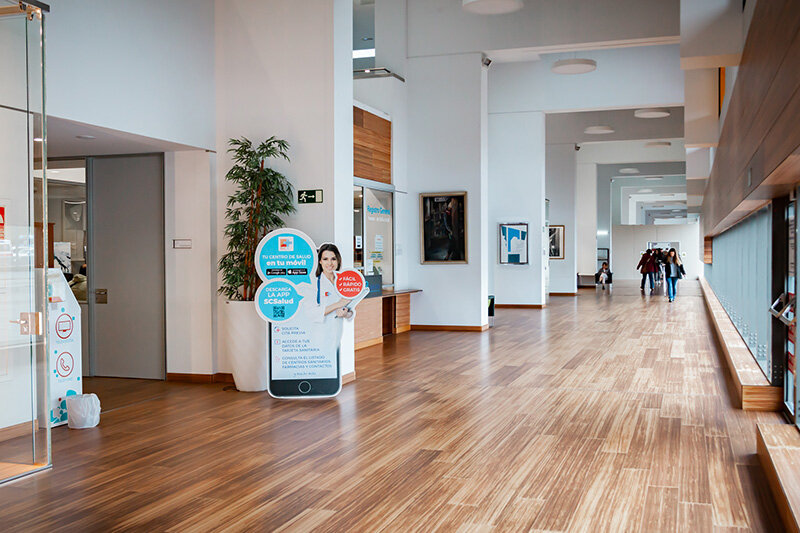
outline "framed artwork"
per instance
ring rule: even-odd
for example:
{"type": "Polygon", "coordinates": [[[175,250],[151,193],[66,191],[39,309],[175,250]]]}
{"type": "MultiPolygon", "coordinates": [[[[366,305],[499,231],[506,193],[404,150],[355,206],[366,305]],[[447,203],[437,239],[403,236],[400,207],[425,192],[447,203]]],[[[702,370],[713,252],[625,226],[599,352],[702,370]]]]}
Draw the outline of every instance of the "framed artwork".
{"type": "Polygon", "coordinates": [[[421,264],[448,264],[467,263],[467,192],[451,192],[449,193],[420,193],[420,241],[421,245],[420,260],[421,264]]]}
{"type": "Polygon", "coordinates": [[[512,264],[523,265],[528,263],[528,223],[499,223],[500,237],[500,247],[499,260],[500,264],[512,264]]]}
{"type": "Polygon", "coordinates": [[[559,259],[563,260],[565,257],[564,253],[565,247],[565,225],[551,225],[549,228],[549,259],[559,259]]]}

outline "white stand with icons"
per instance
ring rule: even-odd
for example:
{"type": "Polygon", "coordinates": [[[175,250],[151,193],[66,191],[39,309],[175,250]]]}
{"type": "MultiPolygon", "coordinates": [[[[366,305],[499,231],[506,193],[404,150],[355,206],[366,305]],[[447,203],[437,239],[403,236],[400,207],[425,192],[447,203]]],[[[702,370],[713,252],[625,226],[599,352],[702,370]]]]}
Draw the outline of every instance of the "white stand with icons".
{"type": "Polygon", "coordinates": [[[50,343],[49,348],[49,396],[50,400],[49,419],[52,427],[67,423],[67,397],[82,394],[81,335],[81,309],[60,268],[50,268],[47,273],[48,323],[50,343]]]}

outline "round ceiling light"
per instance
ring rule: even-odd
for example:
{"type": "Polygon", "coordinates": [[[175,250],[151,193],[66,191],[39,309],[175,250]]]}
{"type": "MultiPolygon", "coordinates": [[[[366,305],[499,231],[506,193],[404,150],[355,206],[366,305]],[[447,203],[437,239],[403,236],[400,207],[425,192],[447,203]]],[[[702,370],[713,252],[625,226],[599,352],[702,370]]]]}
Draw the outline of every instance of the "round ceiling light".
{"type": "Polygon", "coordinates": [[[590,59],[576,58],[571,59],[564,59],[556,61],[551,68],[551,72],[558,74],[571,75],[587,73],[596,70],[597,66],[596,61],[590,59]]]}
{"type": "Polygon", "coordinates": [[[619,173],[624,174],[635,174],[639,173],[639,169],[638,168],[630,167],[625,167],[627,168],[623,168],[619,169],[619,173]]]}
{"type": "Polygon", "coordinates": [[[670,147],[672,143],[668,141],[652,141],[647,143],[646,142],[645,147],[653,148],[658,147],[670,147]]]}
{"type": "Polygon", "coordinates": [[[462,0],[462,7],[466,10],[472,13],[483,15],[505,14],[517,11],[523,7],[523,0],[462,0]]]}
{"type": "Polygon", "coordinates": [[[612,127],[604,125],[599,125],[597,126],[590,126],[585,128],[584,131],[585,134],[596,135],[601,135],[614,133],[616,131],[612,127]]]}
{"type": "Polygon", "coordinates": [[[670,116],[670,110],[663,108],[651,108],[647,109],[639,109],[635,110],[634,115],[636,118],[649,119],[664,118],[670,116]]]}

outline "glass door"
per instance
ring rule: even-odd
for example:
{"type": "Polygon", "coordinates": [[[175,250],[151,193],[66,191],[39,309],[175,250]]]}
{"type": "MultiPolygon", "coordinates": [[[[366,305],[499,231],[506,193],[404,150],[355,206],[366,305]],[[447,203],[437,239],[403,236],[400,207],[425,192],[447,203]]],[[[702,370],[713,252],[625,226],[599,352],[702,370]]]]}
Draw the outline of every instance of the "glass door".
{"type": "Polygon", "coordinates": [[[46,176],[36,183],[33,175],[35,167],[45,176],[44,67],[44,31],[42,7],[30,6],[25,2],[0,1],[0,71],[0,202],[0,407],[0,483],[50,466],[50,409],[48,393],[46,266],[49,258],[46,207],[46,176]]]}

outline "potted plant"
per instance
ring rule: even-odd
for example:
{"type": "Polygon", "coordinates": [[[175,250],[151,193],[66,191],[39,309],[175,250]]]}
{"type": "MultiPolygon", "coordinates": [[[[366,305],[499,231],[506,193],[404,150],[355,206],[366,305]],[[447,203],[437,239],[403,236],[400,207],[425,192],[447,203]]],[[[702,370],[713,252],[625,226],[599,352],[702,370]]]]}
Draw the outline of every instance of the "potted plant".
{"type": "Polygon", "coordinates": [[[252,303],[261,281],[255,269],[255,252],[260,241],[268,232],[284,226],[283,217],[295,211],[292,186],[283,174],[264,165],[268,158],[282,158],[289,161],[287,141],[271,137],[257,146],[246,138],[228,140],[234,164],[226,175],[226,180],[236,184],[236,190],[228,199],[225,217],[227,222],[224,233],[227,240],[227,251],[219,261],[219,269],[222,274],[222,284],[218,291],[226,297],[223,313],[225,342],[237,389],[241,391],[264,391],[267,387],[267,329],[262,319],[258,316],[252,303]]]}

